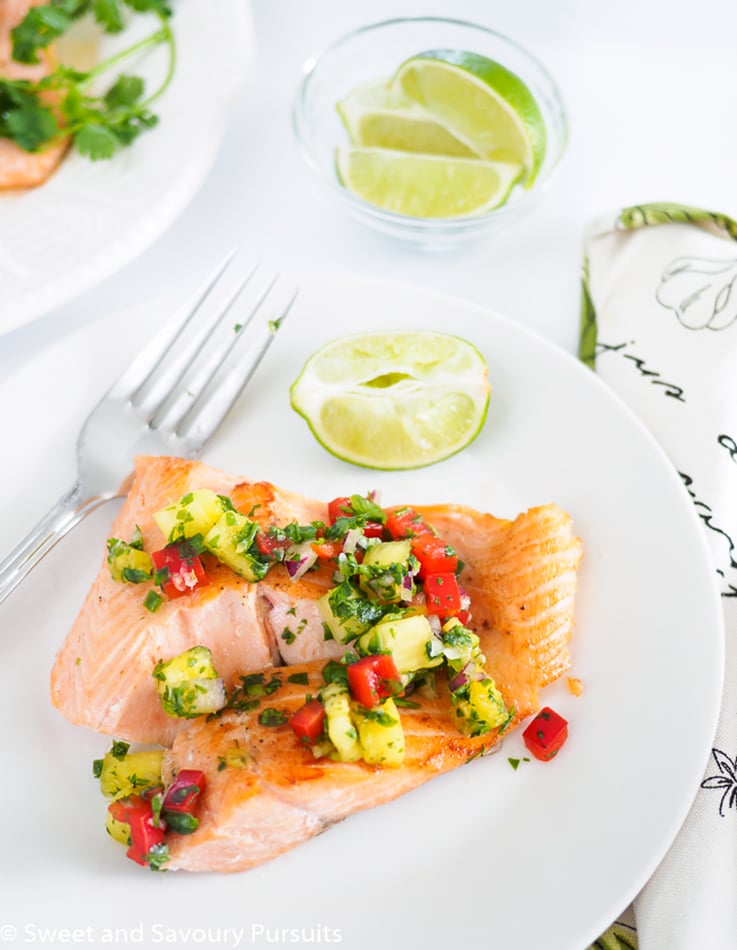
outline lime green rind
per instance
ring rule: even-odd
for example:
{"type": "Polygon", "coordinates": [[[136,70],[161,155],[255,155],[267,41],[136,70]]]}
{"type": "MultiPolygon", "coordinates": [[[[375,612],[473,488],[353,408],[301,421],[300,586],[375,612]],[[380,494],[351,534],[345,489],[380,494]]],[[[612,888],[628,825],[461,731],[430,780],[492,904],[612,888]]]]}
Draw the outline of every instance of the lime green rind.
{"type": "Polygon", "coordinates": [[[547,154],[547,133],[544,118],[535,98],[524,82],[515,74],[500,64],[481,55],[452,49],[438,49],[424,52],[405,61],[396,72],[394,82],[401,84],[403,72],[415,61],[432,61],[441,62],[472,76],[506,103],[511,111],[519,118],[528,139],[533,158],[523,187],[528,189],[533,185],[547,154]]]}
{"type": "Polygon", "coordinates": [[[481,413],[477,428],[471,438],[444,454],[425,461],[404,465],[383,465],[373,464],[369,461],[361,461],[344,456],[323,441],[307,415],[296,405],[292,397],[295,382],[290,390],[290,403],[295,412],[305,420],[311,433],[317,442],[330,454],[341,461],[362,468],[381,471],[407,471],[425,468],[446,460],[458,454],[473,443],[480,434],[485,424],[490,403],[490,393],[481,413]]]}
{"type": "Polygon", "coordinates": [[[447,219],[484,214],[504,204],[525,171],[520,164],[396,151],[380,148],[347,148],[337,147],[335,155],[336,176],[343,186],[367,203],[389,212],[409,217],[447,219]]]}

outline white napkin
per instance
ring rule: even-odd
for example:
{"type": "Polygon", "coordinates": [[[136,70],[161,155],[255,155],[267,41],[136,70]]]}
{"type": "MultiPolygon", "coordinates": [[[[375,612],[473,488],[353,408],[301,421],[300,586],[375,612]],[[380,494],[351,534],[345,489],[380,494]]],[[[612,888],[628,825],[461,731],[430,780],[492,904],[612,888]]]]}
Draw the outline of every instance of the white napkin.
{"type": "MultiPolygon", "coordinates": [[[[670,851],[633,905],[639,950],[734,950],[737,946],[737,222],[725,216],[682,206],[658,203],[628,208],[596,222],[587,235],[580,355],[648,425],[676,467],[704,525],[719,581],[726,628],[726,672],[721,714],[708,765],[690,813],[670,851]]],[[[616,926],[597,945],[615,948],[636,945],[619,940],[633,932],[616,926]]],[[[642,791],[657,796],[657,788],[642,791]]]]}

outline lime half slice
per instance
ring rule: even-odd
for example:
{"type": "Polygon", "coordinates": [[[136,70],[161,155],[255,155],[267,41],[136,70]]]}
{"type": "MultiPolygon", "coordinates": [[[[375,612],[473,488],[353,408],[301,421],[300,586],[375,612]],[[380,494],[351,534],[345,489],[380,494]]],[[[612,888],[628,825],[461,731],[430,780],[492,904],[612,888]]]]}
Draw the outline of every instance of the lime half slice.
{"type": "Polygon", "coordinates": [[[423,53],[408,60],[400,66],[392,82],[392,89],[406,96],[429,112],[464,142],[472,143],[482,157],[491,160],[517,162],[525,168],[525,187],[531,186],[544,160],[547,139],[544,119],[533,94],[521,79],[503,66],[481,55],[455,50],[438,50],[423,53]]]}
{"type": "Polygon", "coordinates": [[[392,212],[419,218],[447,218],[486,212],[504,203],[514,185],[523,173],[523,167],[517,163],[480,161],[476,159],[454,158],[436,155],[424,155],[378,148],[337,148],[336,153],[336,166],[339,179],[344,186],[365,201],[392,212]]]}
{"type": "Polygon", "coordinates": [[[325,345],[310,358],[290,390],[292,408],[304,417],[317,440],[332,454],[345,461],[366,467],[386,470],[411,469],[432,464],[453,455],[470,444],[482,428],[487,412],[490,394],[487,365],[476,347],[459,337],[430,331],[394,331],[346,336],[325,345]]]}
{"type": "Polygon", "coordinates": [[[372,80],[357,87],[338,103],[336,108],[349,135],[351,143],[356,146],[470,158],[482,158],[482,154],[469,143],[465,142],[442,122],[428,112],[399,89],[391,86],[384,80],[372,80]]]}

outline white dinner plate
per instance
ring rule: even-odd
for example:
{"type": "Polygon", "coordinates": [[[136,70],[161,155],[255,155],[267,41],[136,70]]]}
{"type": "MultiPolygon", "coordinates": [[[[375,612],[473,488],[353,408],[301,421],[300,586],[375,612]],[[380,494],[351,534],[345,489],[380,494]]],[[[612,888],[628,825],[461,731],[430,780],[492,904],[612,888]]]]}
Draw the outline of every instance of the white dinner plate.
{"type": "MultiPolygon", "coordinates": [[[[0,333],[6,332],[57,307],[111,275],[152,244],[176,218],[194,196],[217,155],[231,101],[242,81],[251,53],[251,29],[244,0],[217,0],[217,15],[203,0],[177,0],[171,22],[177,45],[176,69],[170,87],[151,107],[161,120],[155,129],[143,133],[131,147],[122,149],[112,160],[92,162],[72,150],[47,182],[36,189],[0,194],[0,333]]],[[[122,70],[145,78],[147,91],[156,89],[169,63],[166,48],[162,45],[146,55],[123,64],[122,70]]],[[[148,16],[138,17],[124,33],[101,40],[100,59],[156,29],[158,20],[148,16]]]]}
{"type": "MultiPolygon", "coordinates": [[[[259,946],[338,942],[351,950],[392,947],[580,950],[598,936],[646,882],[679,830],[701,780],[716,722],[722,671],[722,620],[715,580],[700,526],[678,477],[648,432],[587,368],[511,322],[474,304],[405,286],[351,277],[303,277],[298,301],[240,402],[203,457],[211,464],[323,498],[378,489],[385,504],[461,501],[503,517],[554,500],[570,513],[584,546],[572,650],[572,674],[583,681],[583,695],[574,697],[563,682],[545,690],[542,698],[570,721],[570,739],[553,762],[523,761],[515,771],[508,760],[526,755],[520,730],[507,737],[496,755],[479,759],[385,806],[364,812],[258,869],[233,875],[152,874],[133,864],[103,830],[105,803],[91,774],[91,761],[107,749],[110,740],[67,723],[49,704],[48,671],[101,560],[115,504],[97,512],[59,545],[1,608],[3,740],[2,923],[24,939],[59,936],[60,928],[90,928],[94,945],[259,946]],[[289,388],[310,351],[346,331],[398,326],[451,330],[475,343],[487,359],[493,391],[488,421],[476,441],[461,454],[427,469],[387,474],[341,463],[321,449],[289,404],[289,388]]],[[[75,433],[88,410],[152,331],[150,314],[144,309],[98,323],[50,348],[0,385],[4,417],[3,465],[0,474],[0,551],[4,551],[71,482],[75,433]]]]}

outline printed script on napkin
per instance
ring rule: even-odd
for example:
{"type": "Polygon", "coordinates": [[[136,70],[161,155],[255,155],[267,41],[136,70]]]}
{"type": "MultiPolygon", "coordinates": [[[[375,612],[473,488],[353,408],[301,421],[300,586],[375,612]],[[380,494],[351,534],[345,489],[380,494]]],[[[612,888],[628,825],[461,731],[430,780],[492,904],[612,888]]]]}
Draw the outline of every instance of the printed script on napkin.
{"type": "MultiPolygon", "coordinates": [[[[580,355],[644,421],[673,462],[703,524],[715,566],[725,618],[725,685],[719,722],[707,768],[688,817],[665,859],[634,903],[634,923],[626,916],[594,945],[609,949],[639,946],[643,950],[733,950],[737,945],[737,222],[727,216],[680,205],[659,203],[630,207],[596,222],[586,237],[580,355]]],[[[674,710],[674,727],[686,710],[674,710]]]]}

